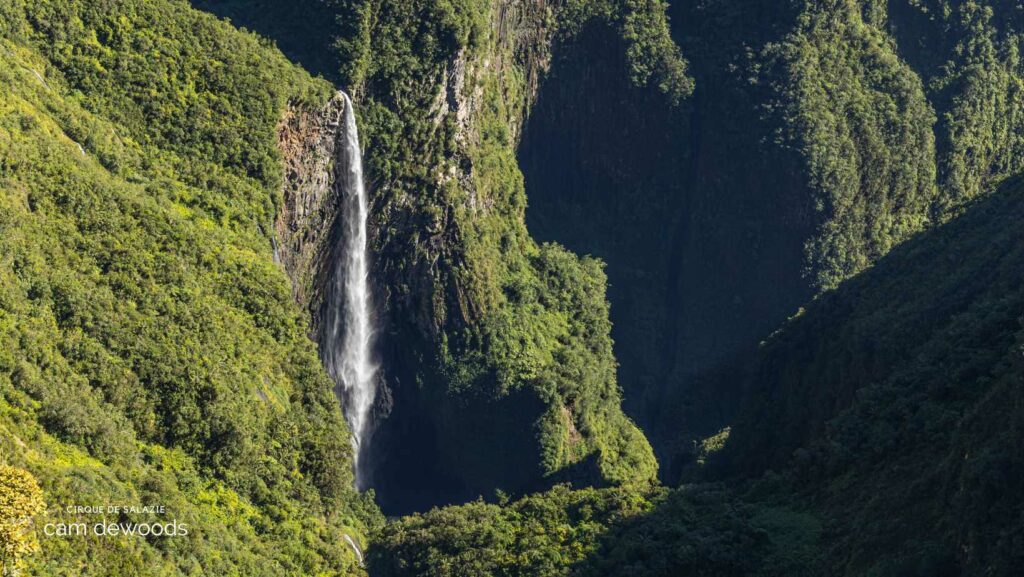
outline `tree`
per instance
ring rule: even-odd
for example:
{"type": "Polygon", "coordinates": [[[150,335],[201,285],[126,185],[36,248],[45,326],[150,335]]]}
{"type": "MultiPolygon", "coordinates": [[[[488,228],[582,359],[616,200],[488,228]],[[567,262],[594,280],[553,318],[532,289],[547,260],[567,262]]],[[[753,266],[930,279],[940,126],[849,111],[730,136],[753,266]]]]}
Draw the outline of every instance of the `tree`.
{"type": "Polygon", "coordinates": [[[31,529],[33,517],[43,512],[45,508],[42,491],[34,476],[28,471],[0,464],[0,576],[5,577],[17,574],[24,557],[38,549],[38,543],[31,529]]]}

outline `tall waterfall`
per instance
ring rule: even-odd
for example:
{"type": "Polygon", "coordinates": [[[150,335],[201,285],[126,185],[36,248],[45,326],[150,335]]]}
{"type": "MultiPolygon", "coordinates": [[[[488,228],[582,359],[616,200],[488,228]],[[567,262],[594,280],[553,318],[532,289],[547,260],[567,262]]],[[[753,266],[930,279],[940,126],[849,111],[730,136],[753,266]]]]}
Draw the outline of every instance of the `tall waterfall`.
{"type": "Polygon", "coordinates": [[[366,489],[365,452],[372,432],[371,413],[376,396],[377,368],[373,356],[373,341],[374,337],[371,296],[368,274],[367,233],[367,201],[363,178],[361,153],[353,105],[348,96],[341,92],[344,101],[343,122],[343,140],[336,144],[336,165],[337,184],[342,195],[340,215],[343,232],[335,265],[326,318],[326,342],[322,343],[326,367],[336,386],[352,436],[356,487],[360,490],[366,489]]]}

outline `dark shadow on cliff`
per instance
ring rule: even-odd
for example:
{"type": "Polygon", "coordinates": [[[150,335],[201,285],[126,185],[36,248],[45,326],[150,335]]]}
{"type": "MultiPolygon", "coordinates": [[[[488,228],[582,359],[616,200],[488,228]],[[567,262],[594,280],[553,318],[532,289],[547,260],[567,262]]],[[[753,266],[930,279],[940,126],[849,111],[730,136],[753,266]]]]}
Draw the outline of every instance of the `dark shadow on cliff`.
{"type": "Polygon", "coordinates": [[[560,47],[548,77],[542,82],[535,105],[525,127],[519,154],[529,200],[527,219],[531,234],[541,241],[556,241],[579,254],[594,254],[608,262],[608,292],[613,320],[613,335],[627,411],[642,424],[647,420],[642,408],[643,401],[657,385],[664,371],[664,345],[669,327],[662,315],[670,273],[666,265],[684,196],[689,133],[686,110],[672,109],[658,91],[633,88],[626,78],[625,48],[612,30],[593,22],[574,45],[560,47]]]}
{"type": "Polygon", "coordinates": [[[233,25],[250,30],[273,41],[289,59],[300,64],[308,71],[315,75],[319,75],[337,84],[339,80],[338,52],[333,45],[336,32],[334,9],[325,2],[314,0],[290,0],[286,2],[274,0],[190,0],[192,7],[230,20],[233,25]]]}
{"type": "MultiPolygon", "coordinates": [[[[395,333],[385,340],[382,365],[388,368],[386,395],[389,403],[386,418],[379,419],[371,447],[371,483],[376,492],[378,504],[386,515],[402,515],[429,510],[434,507],[469,502],[481,497],[492,500],[498,488],[514,496],[546,488],[535,485],[533,480],[544,477],[536,457],[541,450],[533,434],[513,435],[501,432],[532,431],[547,406],[530,390],[525,388],[498,399],[490,399],[483,392],[491,389],[483,384],[460,394],[450,393],[441,384],[447,381],[442,375],[434,375],[432,387],[417,381],[413,364],[408,362],[408,351],[418,349],[395,333]],[[431,413],[424,413],[424,407],[432,407],[431,413]]],[[[493,375],[483,374],[480,379],[494,379],[493,375]]],[[[403,335],[415,335],[416,331],[408,330],[403,335]]]]}
{"type": "Polygon", "coordinates": [[[1012,575],[1021,564],[1021,551],[1014,545],[1024,529],[1019,512],[1024,501],[1024,452],[1019,441],[1024,424],[1024,180],[1014,180],[992,196],[972,204],[960,218],[912,238],[864,272],[817,299],[766,342],[748,379],[743,412],[726,441],[689,468],[690,484],[671,491],[649,513],[620,520],[601,537],[599,549],[573,571],[574,577],[707,575],[711,576],[876,575],[883,577],[952,577],[956,575],[1012,575]]]}
{"type": "Polygon", "coordinates": [[[804,243],[812,234],[810,195],[800,175],[800,160],[790,151],[770,147],[770,132],[755,104],[765,98],[732,63],[748,41],[768,41],[774,33],[733,29],[732,15],[682,8],[673,13],[674,32],[697,82],[692,98],[673,108],[656,87],[636,88],[628,80],[623,47],[609,40],[616,36],[598,25],[585,30],[574,45],[557,47],[550,74],[541,86],[526,126],[518,154],[529,198],[528,227],[537,240],[555,240],[578,254],[592,254],[606,260],[615,346],[625,410],[643,429],[659,457],[664,480],[672,482],[687,444],[715,433],[731,421],[739,404],[738,378],[719,378],[749,364],[758,343],[814,293],[804,275],[804,243]]]}
{"type": "Polygon", "coordinates": [[[848,574],[911,575],[1011,574],[1023,559],[1018,543],[1024,532],[1024,519],[1018,514],[1024,502],[1024,450],[1018,440],[1024,428],[1024,204],[1024,183],[1016,178],[989,197],[972,203],[959,218],[920,234],[891,251],[874,266],[815,300],[764,344],[747,386],[744,408],[716,467],[726,476],[778,478],[793,499],[811,503],[829,523],[827,556],[830,566],[848,574]]]}

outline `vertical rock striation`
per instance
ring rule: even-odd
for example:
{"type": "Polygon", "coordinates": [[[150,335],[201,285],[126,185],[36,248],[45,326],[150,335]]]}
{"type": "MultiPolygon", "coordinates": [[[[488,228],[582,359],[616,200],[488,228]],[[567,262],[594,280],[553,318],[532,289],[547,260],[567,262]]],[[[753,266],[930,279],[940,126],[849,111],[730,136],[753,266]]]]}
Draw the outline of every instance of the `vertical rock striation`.
{"type": "Polygon", "coordinates": [[[320,323],[320,306],[323,302],[331,263],[337,243],[335,223],[339,210],[339,192],[335,187],[334,163],[346,103],[342,93],[338,93],[322,108],[316,109],[301,105],[290,105],[278,129],[278,144],[283,156],[285,171],[282,208],[279,212],[275,225],[278,259],[292,280],[295,299],[309,310],[312,320],[312,333],[316,334],[320,323]]]}

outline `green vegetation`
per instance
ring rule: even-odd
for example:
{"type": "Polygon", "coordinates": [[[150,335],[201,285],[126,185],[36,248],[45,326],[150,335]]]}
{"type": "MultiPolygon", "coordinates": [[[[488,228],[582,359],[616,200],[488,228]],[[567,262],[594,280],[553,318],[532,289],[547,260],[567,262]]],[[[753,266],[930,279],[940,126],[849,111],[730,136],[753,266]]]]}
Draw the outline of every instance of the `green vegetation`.
{"type": "Polygon", "coordinates": [[[671,36],[666,15],[668,4],[662,0],[602,0],[596,1],[570,0],[557,14],[557,41],[562,44],[561,49],[580,40],[581,33],[591,27],[606,27],[610,33],[605,36],[605,41],[621,44],[626,69],[618,71],[618,75],[636,87],[656,87],[674,106],[691,94],[694,87],[693,79],[688,76],[688,64],[671,36]]]}
{"type": "Polygon", "coordinates": [[[765,45],[763,82],[772,85],[785,143],[799,150],[806,163],[805,170],[819,216],[819,229],[807,245],[808,266],[819,287],[829,288],[863,269],[930,222],[941,222],[956,215],[965,202],[989,191],[1003,179],[1022,171],[1024,121],[1021,85],[1024,73],[1020,61],[1020,9],[1002,1],[905,1],[898,2],[833,0],[802,3],[792,29],[780,42],[765,45]]]}
{"type": "Polygon", "coordinates": [[[547,492],[536,494],[502,506],[481,501],[410,516],[386,526],[371,553],[370,572],[381,577],[458,577],[521,576],[550,577],[568,574],[569,569],[595,551],[600,537],[612,523],[649,511],[652,506],[649,496],[616,489],[571,491],[567,486],[558,486],[547,492]]]}
{"type": "Polygon", "coordinates": [[[963,215],[898,247],[871,269],[818,299],[768,340],[749,384],[753,392],[742,418],[735,423],[723,454],[727,470],[755,475],[769,469],[786,472],[782,477],[769,473],[777,492],[812,505],[829,524],[828,564],[836,574],[861,575],[1014,574],[1022,560],[1018,545],[1024,526],[1019,513],[1024,496],[1018,483],[1024,462],[1017,435],[1024,418],[1020,405],[1024,335],[1024,248],[1020,241],[1024,228],[1024,184],[1018,177],[990,197],[970,204],[963,215]]]}
{"type": "MultiPolygon", "coordinates": [[[[896,56],[894,48],[884,31],[864,20],[857,2],[838,0],[810,4],[798,18],[795,29],[778,44],[768,44],[762,57],[770,74],[787,79],[774,92],[784,145],[796,147],[806,164],[804,169],[820,227],[806,243],[808,266],[819,287],[830,288],[869,265],[926,224],[935,195],[934,114],[928,105],[918,77],[896,56]]],[[[764,83],[776,83],[774,76],[766,76],[764,83]]]]}
{"type": "Polygon", "coordinates": [[[993,0],[904,0],[891,6],[889,20],[901,54],[920,74],[932,105],[938,114],[937,135],[938,182],[942,193],[935,210],[942,219],[957,214],[964,203],[989,191],[1003,179],[1024,171],[1024,94],[1022,90],[1024,69],[1019,56],[1024,25],[1020,6],[1012,2],[993,0]]]}
{"type": "Polygon", "coordinates": [[[709,576],[792,577],[819,575],[819,543],[821,528],[814,516],[769,503],[746,502],[720,486],[695,485],[674,490],[655,502],[655,506],[650,513],[629,518],[602,537],[602,547],[571,574],[583,577],[599,577],[609,575],[641,575],[651,577],[671,577],[681,575],[709,576]]]}
{"type": "Polygon", "coordinates": [[[811,516],[773,506],[745,504],[719,486],[694,486],[672,491],[636,492],[613,489],[571,491],[565,485],[501,506],[479,502],[409,516],[387,526],[372,550],[371,573],[385,577],[534,577],[632,575],[667,577],[680,575],[735,576],[794,576],[815,574],[820,528],[811,516]]]}
{"type": "Polygon", "coordinates": [[[1024,564],[1022,379],[1024,234],[1024,101],[1019,2],[1004,0],[729,0],[667,4],[661,0],[572,0],[554,5],[473,0],[192,1],[272,39],[258,37],[178,0],[9,0],[0,4],[0,535],[3,571],[40,575],[336,575],[502,577],[900,575],[1008,575],[1024,564]],[[373,279],[379,290],[387,414],[374,436],[373,481],[388,512],[428,511],[384,523],[371,493],[353,491],[349,435],[284,272],[272,262],[271,243],[283,183],[277,128],[289,105],[316,109],[334,89],[288,61],[271,43],[346,89],[356,98],[372,196],[373,279]],[[33,539],[45,498],[47,523],[82,520],[63,506],[86,503],[158,504],[194,531],[178,539],[76,537],[33,539]],[[674,488],[658,488],[659,465],[644,434],[622,410],[621,381],[633,413],[654,437],[674,488]],[[537,242],[526,229],[528,197],[545,241],[537,242]],[[369,553],[364,570],[346,536],[369,553]]]}
{"type": "Polygon", "coordinates": [[[180,574],[201,570],[211,574],[358,573],[354,553],[343,541],[344,532],[363,540],[376,519],[371,498],[353,492],[349,438],[284,273],[271,263],[269,231],[276,213],[281,178],[275,128],[288,101],[321,102],[331,92],[259,41],[178,2],[150,1],[101,6],[88,2],[6,2],[0,44],[0,255],[0,458],[38,476],[50,506],[108,502],[160,504],[196,530],[185,540],[127,539],[107,547],[48,537],[30,563],[30,574],[119,575],[180,574]]]}
{"type": "Polygon", "coordinates": [[[43,493],[34,476],[28,471],[0,464],[0,576],[16,575],[24,565],[24,557],[38,550],[38,542],[33,531],[33,518],[45,511],[43,493]]]}

